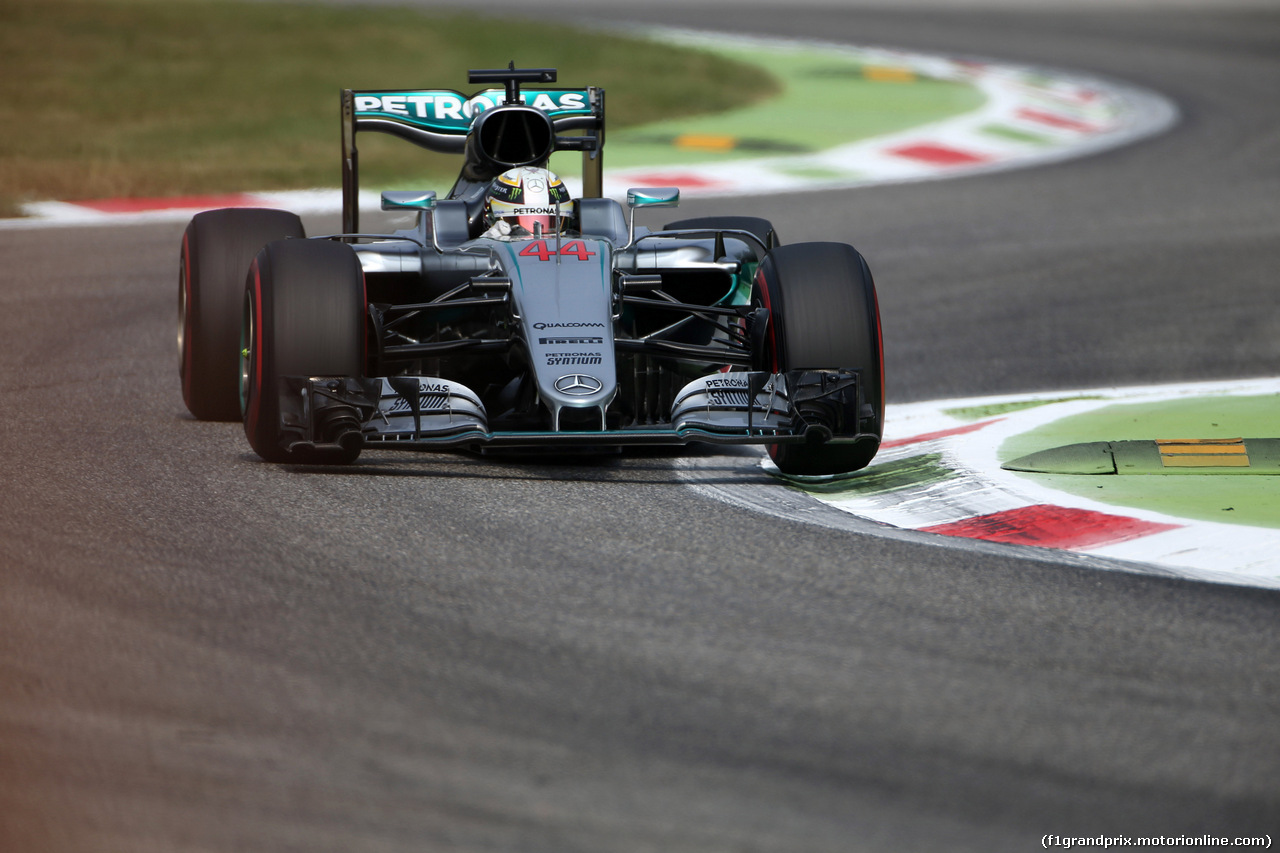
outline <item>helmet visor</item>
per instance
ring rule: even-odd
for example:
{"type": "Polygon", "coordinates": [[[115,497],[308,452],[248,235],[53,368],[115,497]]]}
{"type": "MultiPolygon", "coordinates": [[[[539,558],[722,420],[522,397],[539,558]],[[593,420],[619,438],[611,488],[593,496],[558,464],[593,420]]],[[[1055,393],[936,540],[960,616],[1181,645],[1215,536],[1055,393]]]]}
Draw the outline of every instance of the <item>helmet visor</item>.
{"type": "Polygon", "coordinates": [[[521,215],[505,217],[510,224],[519,226],[530,234],[548,234],[555,233],[558,229],[558,218],[553,215],[521,215]]]}

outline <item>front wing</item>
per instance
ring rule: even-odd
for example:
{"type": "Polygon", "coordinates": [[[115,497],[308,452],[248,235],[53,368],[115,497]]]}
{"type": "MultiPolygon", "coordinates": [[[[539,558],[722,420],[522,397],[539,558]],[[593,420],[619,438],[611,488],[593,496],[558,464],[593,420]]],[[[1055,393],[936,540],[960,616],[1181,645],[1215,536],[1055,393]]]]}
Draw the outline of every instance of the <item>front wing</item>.
{"type": "Polygon", "coordinates": [[[281,445],[286,451],[338,448],[350,443],[352,431],[359,434],[364,447],[425,450],[467,447],[522,448],[612,447],[650,445],[678,445],[696,442],[735,444],[835,443],[847,444],[877,437],[875,433],[859,431],[859,425],[875,415],[863,399],[857,370],[800,370],[781,373],[742,371],[716,373],[691,381],[676,396],[668,424],[593,430],[492,431],[480,397],[462,383],[433,377],[415,376],[363,379],[344,377],[286,377],[281,392],[281,445]]]}

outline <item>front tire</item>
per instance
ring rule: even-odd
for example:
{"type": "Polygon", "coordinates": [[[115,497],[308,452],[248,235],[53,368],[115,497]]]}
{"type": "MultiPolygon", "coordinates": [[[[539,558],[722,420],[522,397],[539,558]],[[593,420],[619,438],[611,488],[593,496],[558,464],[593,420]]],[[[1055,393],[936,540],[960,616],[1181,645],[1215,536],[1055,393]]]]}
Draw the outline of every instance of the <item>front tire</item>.
{"type": "Polygon", "coordinates": [[[269,243],[252,262],[244,290],[240,379],[244,408],[244,428],[253,451],[269,462],[307,464],[343,464],[356,460],[361,450],[358,433],[339,448],[288,448],[296,433],[286,429],[281,417],[281,396],[285,391],[284,376],[360,377],[364,374],[366,297],[363,273],[355,252],[347,244],[318,240],[292,240],[269,243]]]}
{"type": "Polygon", "coordinates": [[[756,277],[756,299],[769,310],[770,318],[765,344],[766,369],[776,372],[805,369],[859,369],[862,403],[857,432],[866,437],[852,444],[771,444],[769,454],[781,472],[796,475],[829,475],[856,471],[868,465],[878,450],[883,427],[884,407],[882,344],[878,304],[872,276],[864,258],[853,247],[839,243],[804,243],[773,249],[762,263],[756,277]]]}
{"type": "Polygon", "coordinates": [[[284,238],[305,236],[300,217],[288,211],[265,209],[222,209],[197,213],[185,231],[181,246],[178,316],[179,367],[184,401],[189,411],[200,420],[239,421],[241,417],[238,383],[238,348],[245,275],[254,256],[266,243],[284,238]]]}

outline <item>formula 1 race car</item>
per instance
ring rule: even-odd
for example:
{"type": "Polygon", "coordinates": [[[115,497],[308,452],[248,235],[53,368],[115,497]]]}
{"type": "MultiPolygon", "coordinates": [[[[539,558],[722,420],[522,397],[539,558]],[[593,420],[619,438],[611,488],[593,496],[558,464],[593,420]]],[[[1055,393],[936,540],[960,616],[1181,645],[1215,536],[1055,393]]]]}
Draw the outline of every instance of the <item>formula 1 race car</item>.
{"type": "Polygon", "coordinates": [[[511,68],[470,72],[470,82],[492,86],[471,97],[450,90],[342,91],[343,234],[306,238],[298,215],[277,209],[222,209],[197,214],[182,238],[178,338],[183,400],[197,419],[241,420],[254,452],[272,463],[351,463],[363,449],[612,448],[697,442],[765,445],[780,471],[800,475],[844,473],[866,467],[879,448],[884,412],[881,334],[874,283],[865,260],[852,246],[835,243],[781,244],[768,220],[725,215],[677,221],[655,231],[635,223],[637,211],[678,205],[677,188],[631,188],[624,205],[603,195],[604,91],[553,87],[555,70],[511,68]],[[388,235],[359,231],[357,135],[361,131],[388,132],[431,150],[463,155],[461,174],[444,200],[431,191],[382,193],[382,209],[416,212],[416,226],[388,235]],[[546,165],[555,151],[582,152],[584,196],[573,201],[546,165]]]}

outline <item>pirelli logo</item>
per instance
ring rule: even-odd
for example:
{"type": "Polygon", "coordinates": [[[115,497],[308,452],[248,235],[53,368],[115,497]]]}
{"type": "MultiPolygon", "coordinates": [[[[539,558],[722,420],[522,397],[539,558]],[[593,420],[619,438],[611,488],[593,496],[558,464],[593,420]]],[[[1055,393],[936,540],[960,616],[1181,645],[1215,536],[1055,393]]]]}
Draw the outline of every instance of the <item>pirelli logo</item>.
{"type": "Polygon", "coordinates": [[[602,337],[545,337],[538,339],[540,345],[602,345],[604,341],[602,337]]]}
{"type": "Polygon", "coordinates": [[[1161,462],[1164,468],[1237,467],[1250,467],[1250,462],[1246,445],[1242,438],[1228,439],[1158,440],[1156,444],[1160,452],[1161,462]]]}

